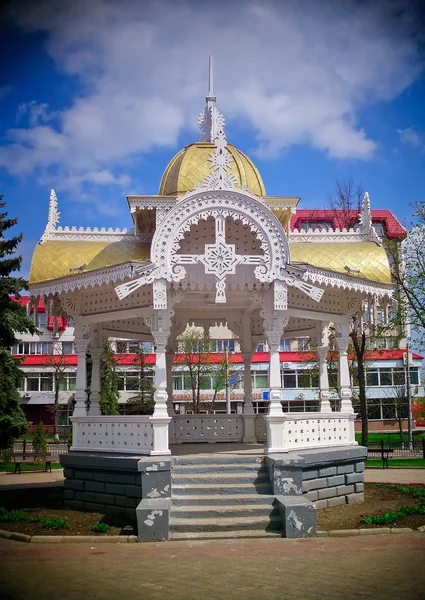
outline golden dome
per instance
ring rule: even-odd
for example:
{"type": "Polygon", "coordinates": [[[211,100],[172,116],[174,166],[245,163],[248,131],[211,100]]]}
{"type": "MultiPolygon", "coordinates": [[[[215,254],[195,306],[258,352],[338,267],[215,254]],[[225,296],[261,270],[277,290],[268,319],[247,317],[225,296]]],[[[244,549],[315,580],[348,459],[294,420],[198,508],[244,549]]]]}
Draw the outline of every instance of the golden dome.
{"type": "MultiPolygon", "coordinates": [[[[174,156],[164,171],[159,190],[159,195],[166,196],[181,195],[193,190],[195,184],[201,184],[210,170],[211,163],[209,159],[215,147],[213,143],[207,142],[198,142],[185,147],[174,156]]],[[[227,150],[231,155],[233,159],[230,164],[231,171],[236,177],[238,182],[237,187],[245,186],[250,193],[262,197],[266,195],[262,179],[256,167],[248,157],[233,145],[227,143],[227,150]]]]}

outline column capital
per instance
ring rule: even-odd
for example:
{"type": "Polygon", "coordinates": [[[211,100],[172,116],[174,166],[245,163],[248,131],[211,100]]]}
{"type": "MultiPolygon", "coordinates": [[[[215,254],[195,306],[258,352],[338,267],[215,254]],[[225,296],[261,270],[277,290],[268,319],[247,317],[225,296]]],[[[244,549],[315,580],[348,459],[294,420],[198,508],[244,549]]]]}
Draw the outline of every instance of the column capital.
{"type": "Polygon", "coordinates": [[[327,360],[328,350],[329,352],[329,346],[318,346],[317,349],[317,353],[320,361],[324,361],[323,362],[327,360]]]}
{"type": "Polygon", "coordinates": [[[243,359],[244,364],[248,363],[250,366],[252,359],[252,352],[242,352],[241,355],[243,359]]]}
{"type": "Polygon", "coordinates": [[[341,336],[335,338],[336,343],[341,354],[342,353],[347,353],[348,346],[350,341],[350,336],[341,336]]]}
{"type": "Polygon", "coordinates": [[[264,331],[269,346],[271,351],[275,351],[279,350],[281,337],[282,337],[283,331],[264,331]]]}
{"type": "Polygon", "coordinates": [[[164,352],[166,351],[166,347],[170,334],[170,330],[162,330],[160,331],[156,330],[152,330],[152,335],[154,340],[155,348],[156,352],[164,352]]]}
{"type": "Polygon", "coordinates": [[[89,350],[91,356],[93,360],[100,360],[100,359],[102,352],[102,348],[98,347],[90,347],[89,350]]]}
{"type": "Polygon", "coordinates": [[[75,337],[74,342],[77,352],[77,354],[81,354],[86,353],[89,345],[89,341],[91,341],[87,338],[76,338],[75,337]]]}

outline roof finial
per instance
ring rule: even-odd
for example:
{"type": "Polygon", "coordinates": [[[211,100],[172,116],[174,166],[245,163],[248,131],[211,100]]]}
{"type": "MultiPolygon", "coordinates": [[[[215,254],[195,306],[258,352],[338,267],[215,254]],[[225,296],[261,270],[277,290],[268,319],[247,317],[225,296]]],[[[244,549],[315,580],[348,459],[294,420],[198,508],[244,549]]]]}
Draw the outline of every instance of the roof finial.
{"type": "Polygon", "coordinates": [[[206,107],[200,114],[198,118],[198,124],[203,134],[200,139],[201,141],[214,143],[217,135],[218,131],[224,127],[224,119],[220,112],[216,109],[216,98],[214,95],[213,68],[213,59],[212,55],[209,55],[209,79],[208,94],[206,97],[206,107]]]}
{"type": "Polygon", "coordinates": [[[215,99],[213,88],[214,88],[213,75],[213,59],[212,55],[209,55],[209,85],[208,94],[206,98],[207,103],[211,102],[209,101],[215,102],[216,98],[215,99]]]}
{"type": "Polygon", "coordinates": [[[60,214],[58,210],[58,203],[56,194],[54,189],[51,189],[49,202],[48,219],[44,232],[41,238],[39,243],[42,243],[50,238],[50,233],[54,232],[59,221],[60,214]]]}

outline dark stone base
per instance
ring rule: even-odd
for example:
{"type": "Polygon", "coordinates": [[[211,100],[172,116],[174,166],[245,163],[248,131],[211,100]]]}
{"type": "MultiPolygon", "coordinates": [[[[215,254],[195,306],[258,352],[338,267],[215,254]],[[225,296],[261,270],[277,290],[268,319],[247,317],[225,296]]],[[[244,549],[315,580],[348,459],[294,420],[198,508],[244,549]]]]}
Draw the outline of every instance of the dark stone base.
{"type": "Polygon", "coordinates": [[[311,510],[307,507],[308,503],[315,510],[348,503],[361,502],[364,498],[364,461],[367,455],[367,449],[361,446],[351,446],[337,447],[325,450],[307,450],[266,456],[265,461],[273,487],[274,493],[278,499],[283,522],[283,530],[290,532],[290,537],[305,537],[306,532],[315,532],[315,524],[312,528],[311,510]],[[294,506],[286,507],[284,499],[294,497],[303,497],[303,502],[294,506]],[[298,527],[293,525],[305,520],[304,524],[298,527]],[[293,517],[291,522],[287,521],[290,513],[293,517]]]}
{"type": "MultiPolygon", "coordinates": [[[[155,509],[156,503],[161,504],[162,515],[165,509],[160,502],[171,497],[171,460],[167,458],[162,460],[152,457],[145,457],[114,454],[104,454],[71,451],[59,457],[64,470],[64,494],[65,506],[73,509],[110,514],[125,514],[132,523],[140,522],[138,507],[145,501],[149,503],[150,515],[155,509]]],[[[167,514],[167,537],[163,537],[164,533],[163,519],[155,518],[152,526],[139,528],[139,541],[158,539],[168,539],[168,512],[167,514]]]]}

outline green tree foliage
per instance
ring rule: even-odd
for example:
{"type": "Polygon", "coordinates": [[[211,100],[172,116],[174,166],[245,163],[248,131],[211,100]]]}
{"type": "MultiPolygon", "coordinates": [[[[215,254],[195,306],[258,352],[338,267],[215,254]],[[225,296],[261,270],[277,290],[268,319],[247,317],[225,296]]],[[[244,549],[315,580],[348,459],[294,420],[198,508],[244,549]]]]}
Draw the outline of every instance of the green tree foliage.
{"type": "MultiPolygon", "coordinates": [[[[35,325],[29,320],[25,308],[15,301],[13,297],[19,298],[20,291],[27,288],[27,281],[23,278],[12,274],[19,271],[22,261],[22,257],[14,255],[19,244],[22,240],[22,234],[5,240],[4,233],[17,223],[17,219],[11,219],[7,218],[7,212],[0,212],[0,346],[6,348],[11,348],[18,341],[15,334],[24,332],[33,334],[38,332],[35,325]]],[[[3,196],[0,196],[0,210],[6,206],[2,201],[3,196]]]]}
{"type": "Polygon", "coordinates": [[[406,326],[410,326],[415,338],[415,342],[423,349],[425,348],[425,200],[414,205],[413,221],[406,239],[401,246],[395,241],[389,241],[386,246],[390,259],[393,278],[398,285],[398,310],[394,314],[394,318],[406,326]]]}
{"type": "Polygon", "coordinates": [[[127,400],[125,407],[126,414],[150,415],[153,414],[154,408],[154,395],[155,389],[152,380],[152,370],[146,363],[146,355],[142,349],[138,349],[133,363],[138,366],[139,373],[138,390],[136,394],[127,400]]]}
{"type": "Polygon", "coordinates": [[[211,387],[209,384],[211,376],[214,372],[214,365],[212,365],[210,360],[211,344],[210,340],[196,330],[191,330],[183,334],[179,343],[179,349],[182,353],[182,363],[186,366],[192,394],[192,396],[190,408],[194,414],[198,414],[202,408],[201,399],[201,390],[211,387]]]}
{"type": "Polygon", "coordinates": [[[119,392],[118,389],[118,380],[117,363],[110,343],[106,341],[103,346],[100,362],[100,401],[101,411],[103,415],[115,415],[119,414],[118,407],[119,392]]]}
{"type": "Polygon", "coordinates": [[[46,433],[44,425],[41,420],[38,425],[33,434],[33,451],[37,453],[47,453],[47,448],[46,433]]]}
{"type": "Polygon", "coordinates": [[[0,450],[7,450],[13,444],[14,440],[25,433],[28,425],[23,411],[20,406],[20,396],[18,390],[19,384],[23,374],[19,368],[19,362],[14,359],[9,350],[0,346],[0,450]]]}
{"type": "MultiPolygon", "coordinates": [[[[0,449],[8,449],[15,439],[26,432],[27,424],[24,414],[20,406],[20,397],[17,390],[22,374],[19,368],[19,362],[13,358],[10,351],[11,347],[18,341],[15,334],[25,332],[33,334],[38,332],[35,326],[29,319],[24,307],[14,300],[13,296],[19,299],[19,294],[22,289],[27,289],[27,281],[21,277],[13,274],[20,270],[22,257],[15,255],[16,250],[22,239],[22,234],[6,240],[5,233],[16,224],[18,220],[7,218],[7,212],[0,212],[0,449]]],[[[0,195],[0,211],[6,206],[0,195]]]]}

